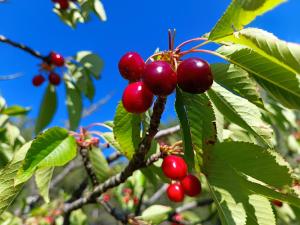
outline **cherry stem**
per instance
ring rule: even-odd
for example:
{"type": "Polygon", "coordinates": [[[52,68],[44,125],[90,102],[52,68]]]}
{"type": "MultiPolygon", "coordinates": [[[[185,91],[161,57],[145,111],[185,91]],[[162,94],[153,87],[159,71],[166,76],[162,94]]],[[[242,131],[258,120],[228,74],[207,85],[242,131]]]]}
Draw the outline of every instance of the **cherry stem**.
{"type": "Polygon", "coordinates": [[[178,50],[184,46],[190,43],[198,41],[207,41],[208,39],[207,38],[199,37],[198,38],[194,38],[186,41],[182,43],[176,47],[176,50],[178,50]]]}
{"type": "Polygon", "coordinates": [[[84,128],[87,130],[88,130],[96,126],[108,128],[108,129],[112,130],[113,129],[109,126],[103,123],[93,123],[84,128]]]}
{"type": "Polygon", "coordinates": [[[221,58],[225,60],[227,60],[226,57],[225,57],[222,55],[214,51],[202,49],[193,49],[186,51],[182,52],[179,54],[180,58],[188,54],[193,53],[205,53],[213,55],[221,58]]]}

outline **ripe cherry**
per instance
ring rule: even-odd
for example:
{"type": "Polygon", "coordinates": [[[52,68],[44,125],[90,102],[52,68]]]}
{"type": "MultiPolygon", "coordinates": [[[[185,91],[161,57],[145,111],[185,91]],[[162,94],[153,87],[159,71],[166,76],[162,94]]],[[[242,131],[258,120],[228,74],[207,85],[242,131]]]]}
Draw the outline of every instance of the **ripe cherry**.
{"type": "Polygon", "coordinates": [[[167,195],[170,200],[174,202],[182,202],[184,199],[184,191],[181,184],[179,183],[172,183],[174,184],[170,184],[167,189],[167,195]]]}
{"type": "Polygon", "coordinates": [[[206,61],[199,58],[190,58],[181,62],[177,69],[177,72],[178,86],[184,91],[195,94],[203,93],[208,90],[211,86],[213,82],[213,77],[210,66],[206,61]]]}
{"type": "Polygon", "coordinates": [[[58,0],[56,1],[59,5],[61,10],[67,10],[69,7],[69,1],[67,0],[58,0]]]}
{"type": "Polygon", "coordinates": [[[32,84],[37,87],[41,85],[45,80],[44,76],[40,75],[35,75],[37,76],[34,76],[32,80],[32,84]]]}
{"type": "Polygon", "coordinates": [[[185,177],[185,178],[181,180],[181,184],[184,190],[185,194],[192,197],[196,196],[201,193],[201,184],[199,180],[196,176],[190,174],[185,177]]]}
{"type": "Polygon", "coordinates": [[[48,79],[49,77],[49,82],[54,85],[56,86],[60,84],[61,80],[60,76],[57,74],[53,72],[50,73],[48,79]]]}
{"type": "Polygon", "coordinates": [[[141,56],[138,53],[134,52],[129,52],[124,55],[123,55],[118,64],[119,70],[122,76],[126,79],[132,82],[140,80],[143,73],[144,73],[145,67],[145,63],[141,56]]]}
{"type": "Polygon", "coordinates": [[[58,67],[64,66],[65,62],[64,57],[60,54],[55,52],[51,52],[49,57],[50,59],[50,63],[58,67]]]}
{"type": "Polygon", "coordinates": [[[180,180],[184,178],[186,176],[187,172],[187,165],[184,160],[184,159],[178,156],[173,155],[169,155],[164,158],[162,165],[162,169],[165,175],[171,179],[176,180],[180,180]]]}
{"type": "Polygon", "coordinates": [[[137,114],[142,113],[146,111],[151,107],[153,99],[153,94],[143,82],[139,81],[139,82],[132,83],[127,86],[123,93],[122,102],[124,107],[128,112],[137,114]]]}
{"type": "Polygon", "coordinates": [[[281,201],[277,200],[272,200],[272,204],[278,207],[282,207],[283,205],[283,203],[281,201]]]}
{"type": "Polygon", "coordinates": [[[164,96],[171,94],[174,90],[177,84],[177,78],[176,74],[170,65],[170,64],[164,61],[155,61],[151,63],[146,65],[145,73],[143,75],[143,80],[145,83],[149,88],[155,95],[164,96]]]}

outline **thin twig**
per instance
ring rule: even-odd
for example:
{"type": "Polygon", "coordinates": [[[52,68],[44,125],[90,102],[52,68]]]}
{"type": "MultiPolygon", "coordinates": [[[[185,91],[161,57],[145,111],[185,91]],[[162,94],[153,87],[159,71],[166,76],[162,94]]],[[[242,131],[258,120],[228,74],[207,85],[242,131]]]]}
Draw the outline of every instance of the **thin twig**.
{"type": "Polygon", "coordinates": [[[161,130],[156,134],[154,138],[156,139],[160,139],[164,137],[175,133],[179,131],[180,129],[180,125],[177,125],[175,126],[161,130]]]}
{"type": "Polygon", "coordinates": [[[164,193],[165,195],[166,190],[168,186],[168,184],[163,184],[158,190],[158,191],[153,194],[151,198],[150,198],[146,201],[145,201],[143,205],[146,207],[151,205],[157,201],[164,193]]]}
{"type": "Polygon", "coordinates": [[[12,46],[20,49],[26,52],[27,52],[33,56],[40,59],[44,61],[47,61],[47,56],[44,56],[42,55],[38,52],[27,46],[23,44],[18,43],[11,40],[2,35],[0,35],[0,42],[6,43],[12,46]]]}
{"type": "Polygon", "coordinates": [[[117,151],[113,153],[106,158],[106,159],[109,164],[117,160],[121,157],[124,156],[119,152],[117,151]]]}
{"type": "Polygon", "coordinates": [[[16,74],[5,75],[1,75],[0,78],[1,81],[10,80],[12,80],[18,78],[22,76],[22,73],[14,73],[16,74]]]}
{"type": "Polygon", "coordinates": [[[91,181],[93,185],[94,186],[100,185],[99,184],[99,183],[96,175],[93,170],[92,165],[89,158],[89,152],[90,150],[86,148],[80,147],[79,146],[79,151],[80,155],[81,155],[85,170],[86,170],[87,174],[91,181]]]}
{"type": "Polygon", "coordinates": [[[175,209],[173,213],[175,213],[175,214],[190,210],[198,207],[201,207],[209,205],[213,203],[213,200],[211,199],[204,199],[206,200],[202,200],[190,202],[183,205],[175,209]]]}
{"type": "Polygon", "coordinates": [[[50,189],[52,189],[56,187],[69,173],[76,169],[81,167],[81,163],[80,163],[76,161],[71,161],[58,175],[54,177],[50,185],[50,189]]]}
{"type": "Polygon", "coordinates": [[[148,160],[145,164],[145,157],[151,147],[151,143],[154,137],[158,131],[158,129],[160,122],[161,116],[165,108],[166,98],[162,97],[158,97],[153,109],[153,114],[152,114],[149,128],[145,136],[141,142],[138,149],[123,171],[107,180],[103,183],[95,187],[94,190],[85,197],[83,197],[69,204],[65,204],[64,208],[64,212],[67,213],[82,207],[84,205],[93,202],[96,198],[109,189],[115,187],[124,182],[133,174],[133,172],[146,166],[152,160],[148,160]]]}
{"type": "Polygon", "coordinates": [[[82,194],[88,185],[88,180],[86,177],[80,184],[73,192],[70,198],[67,202],[69,203],[72,202],[77,199],[81,197],[82,195],[82,194]]]}
{"type": "Polygon", "coordinates": [[[99,199],[95,200],[102,205],[106,211],[118,221],[119,221],[124,224],[127,224],[128,222],[128,215],[121,211],[111,206],[108,202],[102,201],[99,199]]]}

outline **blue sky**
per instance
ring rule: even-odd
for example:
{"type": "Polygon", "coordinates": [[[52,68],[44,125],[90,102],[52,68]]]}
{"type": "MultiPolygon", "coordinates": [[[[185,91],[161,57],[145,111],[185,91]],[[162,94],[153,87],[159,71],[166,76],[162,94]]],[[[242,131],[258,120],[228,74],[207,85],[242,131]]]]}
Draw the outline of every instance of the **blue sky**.
{"type": "MultiPolygon", "coordinates": [[[[115,1],[103,0],[108,18],[107,22],[100,22],[95,16],[90,23],[80,25],[75,31],[62,23],[52,11],[53,6],[51,0],[34,0],[28,1],[10,0],[5,4],[0,4],[0,34],[8,37],[13,40],[23,43],[45,54],[52,50],[60,52],[66,56],[70,56],[81,50],[90,50],[100,55],[106,64],[102,74],[102,79],[96,82],[97,92],[95,102],[113,91],[114,97],[96,113],[82,121],[84,125],[94,122],[100,122],[112,119],[116,105],[120,99],[127,82],[120,77],[117,66],[119,58],[127,51],[138,51],[145,59],[158,47],[162,49],[167,48],[167,29],[172,28],[177,28],[177,44],[188,39],[201,35],[211,29],[228,5],[231,0],[215,0],[207,1],[191,0],[187,1],[171,0],[161,0],[143,1],[139,0],[123,1],[115,1]]],[[[35,89],[31,84],[32,76],[38,73],[38,60],[19,50],[0,43],[0,75],[5,75],[20,72],[24,75],[16,80],[6,81],[0,81],[0,94],[5,97],[9,105],[16,104],[33,107],[30,117],[36,117],[45,86],[35,89]]],[[[250,26],[266,29],[284,40],[300,43],[299,20],[300,0],[291,0],[261,17],[258,17],[250,26]]],[[[67,118],[64,102],[64,86],[59,87],[60,101],[58,112],[52,124],[63,125],[62,121],[67,118]]],[[[164,119],[174,117],[173,108],[174,100],[172,96],[168,102],[168,110],[165,114],[164,119]]],[[[203,56],[210,62],[215,62],[219,59],[203,56]]],[[[89,105],[88,100],[84,104],[89,105]]]]}

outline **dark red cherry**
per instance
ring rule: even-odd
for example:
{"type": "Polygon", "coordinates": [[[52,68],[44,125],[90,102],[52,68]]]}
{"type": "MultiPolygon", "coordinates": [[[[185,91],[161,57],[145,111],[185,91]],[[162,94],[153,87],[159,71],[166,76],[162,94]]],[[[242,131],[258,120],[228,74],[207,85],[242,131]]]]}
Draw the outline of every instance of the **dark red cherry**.
{"type": "Polygon", "coordinates": [[[145,73],[143,75],[143,80],[145,83],[149,88],[155,95],[164,96],[171,94],[174,90],[177,84],[177,78],[176,74],[172,68],[170,64],[164,61],[155,61],[151,63],[146,65],[145,73]]]}
{"type": "Polygon", "coordinates": [[[170,184],[167,189],[167,195],[170,200],[174,202],[182,202],[184,199],[184,191],[181,184],[179,183],[172,183],[174,184],[170,184]]]}
{"type": "Polygon", "coordinates": [[[35,75],[37,76],[34,76],[32,80],[32,84],[37,87],[38,86],[40,86],[45,80],[44,76],[40,75],[35,75]]]}
{"type": "Polygon", "coordinates": [[[123,105],[126,110],[131,113],[135,113],[137,114],[142,113],[146,111],[151,107],[153,100],[153,94],[144,83],[144,82],[140,81],[139,82],[135,82],[128,85],[125,90],[124,90],[122,99],[123,105]]]}
{"type": "Polygon", "coordinates": [[[58,67],[64,66],[65,62],[64,57],[60,54],[55,52],[51,52],[49,57],[50,59],[50,63],[58,67]]]}
{"type": "Polygon", "coordinates": [[[69,1],[67,0],[57,0],[57,2],[59,5],[61,10],[67,10],[69,7],[69,1]]]}
{"type": "Polygon", "coordinates": [[[56,86],[60,84],[61,80],[60,76],[57,74],[53,72],[52,71],[49,75],[49,82],[54,85],[56,86]]]}
{"type": "Polygon", "coordinates": [[[122,57],[120,60],[118,65],[120,73],[124,78],[132,82],[140,80],[143,73],[144,73],[145,67],[145,63],[141,56],[138,53],[134,52],[129,52],[122,56],[122,57]]]}
{"type": "Polygon", "coordinates": [[[201,184],[199,180],[196,176],[190,174],[185,177],[185,178],[181,180],[181,184],[184,190],[185,194],[191,197],[197,196],[197,195],[201,193],[201,184]]]}
{"type": "Polygon", "coordinates": [[[281,201],[277,200],[272,200],[272,204],[278,207],[282,207],[283,205],[283,203],[281,201]]]}
{"type": "Polygon", "coordinates": [[[213,77],[210,66],[206,61],[199,58],[189,58],[181,62],[177,69],[177,74],[178,86],[184,91],[195,94],[203,93],[208,90],[211,86],[213,82],[213,77]]]}
{"type": "Polygon", "coordinates": [[[188,170],[187,165],[183,158],[174,155],[170,155],[168,156],[167,156],[163,159],[162,168],[163,171],[166,176],[171,179],[175,180],[179,180],[183,179],[186,175],[188,170]]]}

